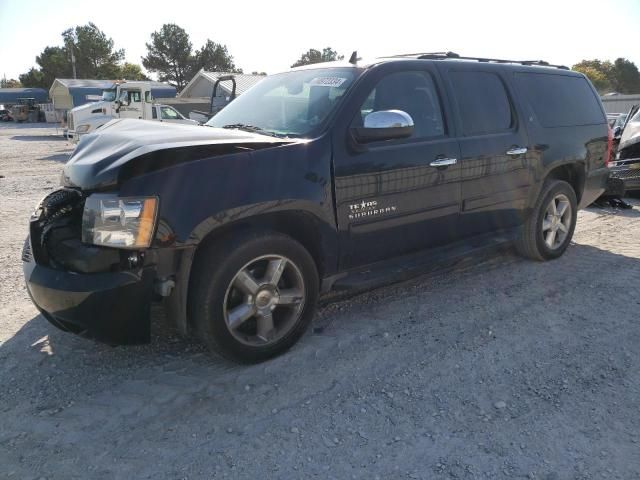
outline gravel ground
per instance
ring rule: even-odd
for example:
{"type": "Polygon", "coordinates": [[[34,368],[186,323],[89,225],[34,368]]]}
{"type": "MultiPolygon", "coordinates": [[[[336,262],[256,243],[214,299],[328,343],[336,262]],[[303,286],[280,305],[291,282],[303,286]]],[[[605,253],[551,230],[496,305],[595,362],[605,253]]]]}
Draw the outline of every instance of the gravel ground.
{"type": "Polygon", "coordinates": [[[0,125],[0,329],[0,478],[37,479],[135,478],[188,479],[234,478],[437,479],[507,478],[562,479],[640,478],[640,328],[636,290],[640,282],[640,201],[629,211],[592,209],[581,212],[574,242],[562,259],[547,263],[527,262],[510,253],[491,256],[323,307],[317,316],[315,333],[310,332],[288,354],[258,366],[237,366],[209,356],[200,346],[180,338],[164,327],[156,327],[150,346],[113,348],[60,332],[46,322],[30,303],[23,285],[20,254],[30,212],[37,201],[57,185],[61,167],[72,148],[51,129],[0,125]]]}

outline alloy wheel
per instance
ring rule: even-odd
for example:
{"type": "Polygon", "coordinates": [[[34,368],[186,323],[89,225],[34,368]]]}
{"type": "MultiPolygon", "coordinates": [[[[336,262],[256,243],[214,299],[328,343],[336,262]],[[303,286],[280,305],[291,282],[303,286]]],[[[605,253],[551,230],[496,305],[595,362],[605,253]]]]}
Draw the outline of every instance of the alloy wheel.
{"type": "Polygon", "coordinates": [[[302,313],[305,302],[305,293],[304,280],[300,269],[288,258],[278,255],[265,255],[252,260],[238,271],[228,286],[224,300],[224,318],[230,333],[238,340],[246,345],[263,347],[275,343],[286,335],[296,324],[302,313]]]}
{"type": "Polygon", "coordinates": [[[573,218],[571,204],[567,196],[561,193],[553,197],[549,203],[545,212],[542,222],[542,232],[545,244],[549,249],[554,250],[560,247],[564,242],[570,231],[573,218]]]}

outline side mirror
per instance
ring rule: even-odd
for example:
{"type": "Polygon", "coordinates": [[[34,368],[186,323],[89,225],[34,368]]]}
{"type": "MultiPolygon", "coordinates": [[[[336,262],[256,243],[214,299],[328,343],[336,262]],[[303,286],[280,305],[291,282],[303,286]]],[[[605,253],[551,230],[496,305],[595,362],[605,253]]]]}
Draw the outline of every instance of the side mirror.
{"type": "Polygon", "coordinates": [[[618,138],[622,133],[622,127],[620,126],[616,126],[613,131],[613,136],[614,138],[618,138]]]}
{"type": "Polygon", "coordinates": [[[359,143],[367,143],[371,142],[406,138],[412,136],[414,129],[414,124],[413,120],[409,114],[400,110],[382,110],[368,114],[364,119],[364,126],[352,128],[353,137],[359,143]]]}

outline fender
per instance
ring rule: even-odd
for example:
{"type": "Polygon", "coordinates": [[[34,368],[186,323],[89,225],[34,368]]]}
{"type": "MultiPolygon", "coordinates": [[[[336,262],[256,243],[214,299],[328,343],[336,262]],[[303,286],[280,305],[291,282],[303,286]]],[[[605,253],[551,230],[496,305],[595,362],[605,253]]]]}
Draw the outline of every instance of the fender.
{"type": "Polygon", "coordinates": [[[188,330],[187,305],[191,270],[200,245],[223,237],[227,234],[243,228],[262,230],[275,230],[288,234],[302,243],[310,252],[318,265],[321,278],[329,277],[337,272],[339,255],[339,243],[335,226],[329,223],[315,205],[309,202],[291,199],[274,202],[267,202],[239,207],[208,218],[197,226],[189,237],[189,243],[179,250],[175,259],[175,286],[170,296],[164,299],[164,307],[181,333],[186,335],[188,330]]]}

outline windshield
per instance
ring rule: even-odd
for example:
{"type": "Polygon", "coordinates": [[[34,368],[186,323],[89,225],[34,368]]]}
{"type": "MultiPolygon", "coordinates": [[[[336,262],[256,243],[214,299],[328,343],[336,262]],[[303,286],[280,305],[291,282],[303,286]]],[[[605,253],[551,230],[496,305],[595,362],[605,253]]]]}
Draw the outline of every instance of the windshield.
{"type": "Polygon", "coordinates": [[[332,68],[296,71],[274,75],[266,78],[227,106],[207,122],[207,126],[218,127],[232,126],[257,128],[276,135],[300,137],[309,135],[321,125],[336,108],[344,94],[352,83],[358,71],[352,68],[332,68]]]}
{"type": "Polygon", "coordinates": [[[103,90],[102,95],[102,100],[104,101],[111,102],[116,100],[116,88],[112,89],[103,90]]]}

